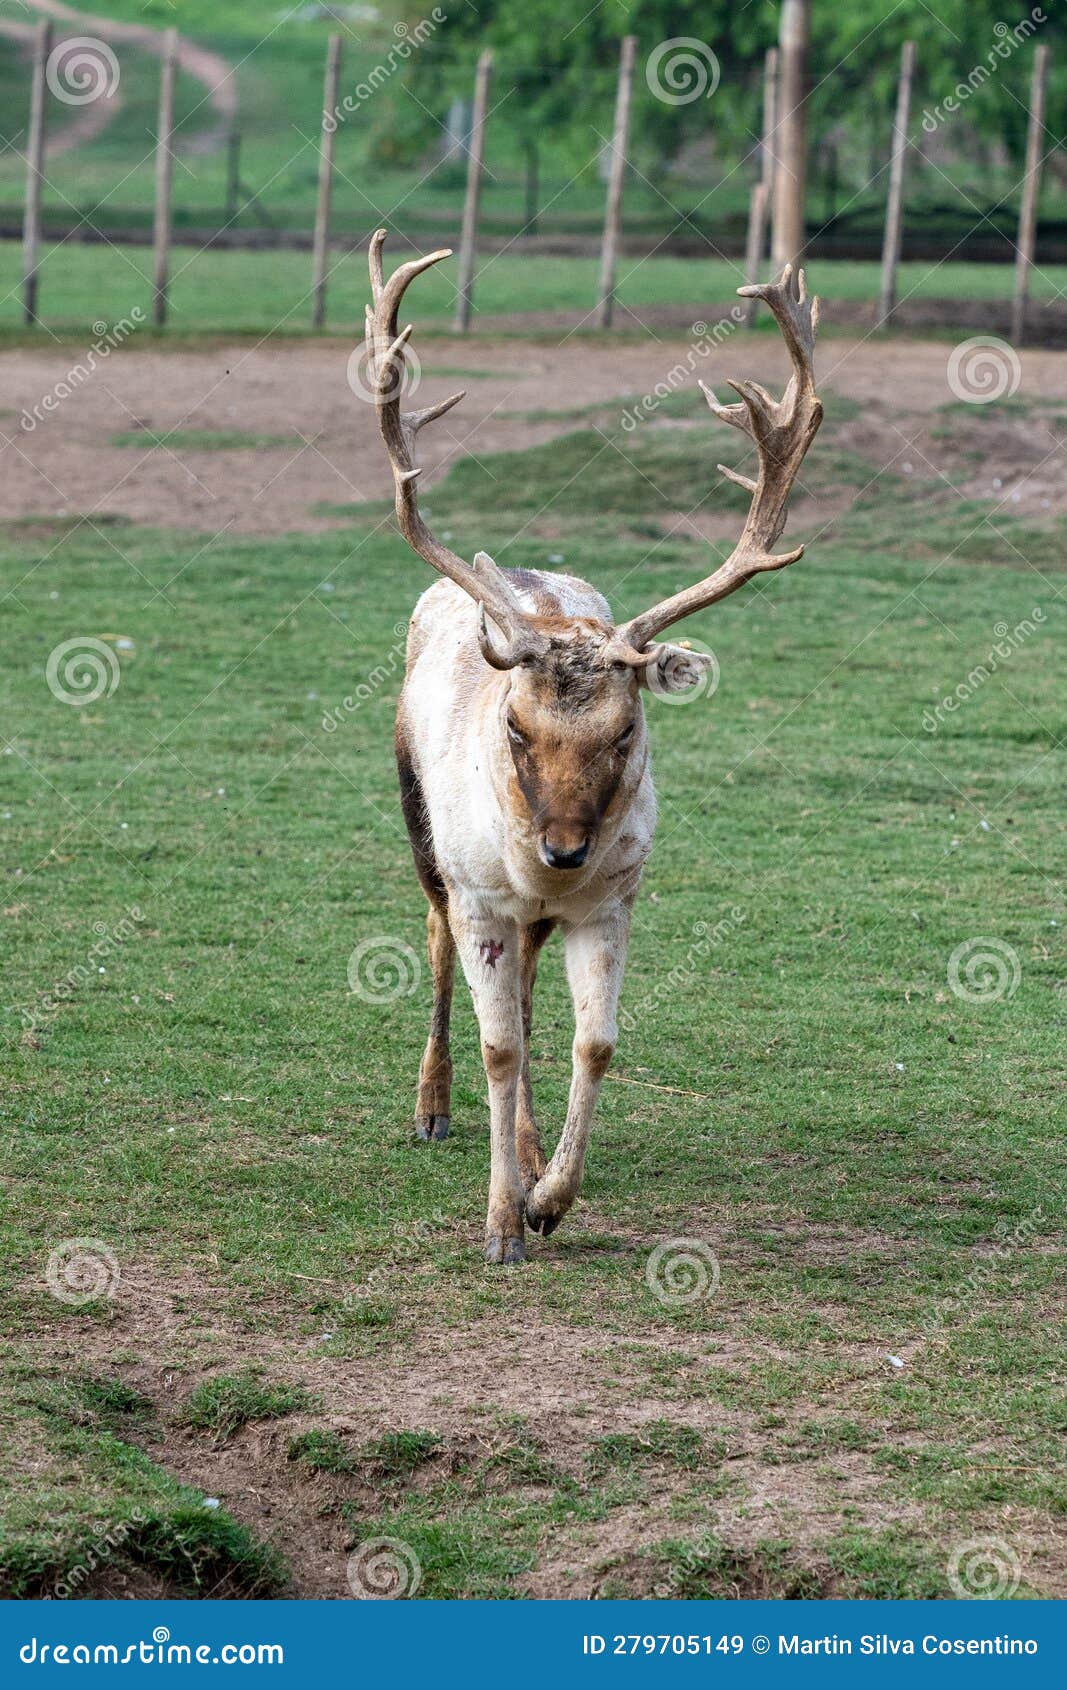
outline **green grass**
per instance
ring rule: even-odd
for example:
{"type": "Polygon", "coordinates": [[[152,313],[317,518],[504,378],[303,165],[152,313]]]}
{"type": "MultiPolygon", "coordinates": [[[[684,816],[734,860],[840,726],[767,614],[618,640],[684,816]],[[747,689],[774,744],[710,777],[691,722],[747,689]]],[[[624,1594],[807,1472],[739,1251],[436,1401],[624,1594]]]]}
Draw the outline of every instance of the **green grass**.
{"type": "Polygon", "coordinates": [[[303,1390],[262,1380],[258,1370],[248,1369],[238,1374],[218,1377],[206,1381],[190,1394],[179,1411],[177,1424],[211,1432],[221,1439],[229,1438],[244,1425],[254,1422],[281,1418],[314,1407],[314,1400],[303,1390]]]}
{"type": "Polygon", "coordinates": [[[151,1441],[152,1405],[116,1378],[51,1378],[44,1372],[6,1366],[0,1408],[0,1437],[5,1453],[0,1480],[0,1590],[4,1597],[78,1597],[118,1574],[149,1581],[149,1588],[185,1596],[268,1596],[283,1593],[289,1576],[275,1550],[257,1541],[226,1509],[207,1505],[200,1492],[175,1480],[141,1445],[151,1441]]]}
{"type": "MultiPolygon", "coordinates": [[[[578,1564],[591,1535],[670,1492],[673,1509],[611,1576],[641,1595],[669,1576],[683,1541],[694,1595],[726,1589],[946,1595],[949,1549],[982,1529],[1023,1543],[1063,1515],[1053,1256],[1062,1181],[1063,779],[1063,532],[954,503],[919,482],[878,486],[799,564],[685,629],[715,647],[722,676],[713,698],[649,710],[661,808],[658,840],[635,921],[619,1055],[603,1092],[582,1205],[521,1273],[489,1273],[477,1248],[488,1180],[484,1085],[469,1005],[457,1000],[453,1136],[432,1151],[413,1143],[410,1105],[429,1012],[425,968],[413,993],[374,1005],[351,992],[346,967],[358,941],[386,933],[421,955],[423,915],[397,805],[390,726],[401,665],[395,632],[427,578],[371,509],[335,533],[216,539],[71,519],[9,525],[3,555],[4,1019],[7,1206],[0,1311],[14,1373],[0,1398],[9,1472],[48,1416],[26,1379],[25,1333],[59,1359],[49,1413],[63,1426],[60,1459],[0,1497],[0,1565],[10,1588],[38,1589],[84,1553],[86,1534],[156,1500],[142,1554],[171,1566],[188,1541],[222,1579],[241,1527],[206,1512],[154,1459],[155,1427],[177,1417],[189,1439],[220,1440],[247,1422],[309,1410],[316,1393],[210,1358],[208,1384],[145,1407],[121,1360],[63,1382],[83,1335],[106,1342],[113,1305],[58,1302],[45,1283],[49,1255],[66,1239],[102,1239],[124,1274],[152,1273],[169,1297],[201,1284],[251,1345],[286,1346],[288,1380],[313,1341],[323,1366],[397,1367],[429,1333],[443,1350],[554,1328],[612,1344],[598,1400],[562,1448],[531,1427],[459,1447],[425,1404],[418,1426],[362,1445],[301,1433],[292,1459],[360,1488],[343,1504],[353,1537],[399,1536],[419,1554],[428,1597],[513,1594],[543,1563],[578,1564]],[[832,1504],[841,1462],[867,1476],[856,1515],[746,1560],[715,1523],[722,1497],[745,1498],[733,1427],[764,1471],[804,1474],[832,1504]],[[713,1242],[722,1270],[715,1297],[665,1308],[645,1282],[653,1242],[694,1235],[713,1242]],[[44,669],[62,640],[124,636],[113,694],[78,708],[53,696],[44,669]],[[954,950],[986,935],[1017,957],[1018,989],[980,1004],[955,995],[947,975],[954,950]],[[923,714],[1038,605],[1047,620],[935,734],[923,714]],[[377,669],[360,708],[327,734],[322,717],[377,669]],[[640,1429],[618,1415],[644,1392],[666,1400],[640,1429]]],[[[693,434],[681,426],[619,445],[584,429],[508,463],[508,491],[472,465],[435,489],[432,508],[462,550],[488,544],[505,563],[544,566],[549,545],[526,526],[532,500],[581,481],[567,518],[566,569],[591,577],[626,616],[708,569],[709,547],[676,539],[635,540],[630,524],[693,484],[693,434]]],[[[543,962],[532,1048],[536,1095],[550,1142],[566,1111],[571,1015],[557,946],[543,962]]],[[[812,485],[828,491],[859,467],[831,421],[811,456],[812,485]]],[[[150,1323],[135,1340],[150,1359],[160,1339],[150,1323]]],[[[1020,1587],[1049,1593],[1039,1560],[1020,1587]]]]}
{"type": "Polygon", "coordinates": [[[146,428],[118,432],[112,435],[109,442],[114,447],[146,450],[165,448],[173,452],[190,451],[246,451],[292,446],[295,436],[262,434],[238,430],[173,430],[159,436],[146,428]]]}
{"type": "Polygon", "coordinates": [[[319,1429],[299,1434],[290,1440],[288,1447],[288,1458],[312,1471],[336,1474],[352,1474],[358,1470],[358,1463],[348,1451],[342,1438],[336,1433],[319,1429]]]}
{"type": "MultiPolygon", "coordinates": [[[[311,254],[291,251],[269,253],[181,248],[173,256],[169,335],[196,335],[224,332],[292,334],[310,332],[311,254]]],[[[93,324],[121,322],[137,306],[151,318],[151,249],[127,245],[81,245],[72,242],[44,249],[39,310],[47,329],[58,334],[99,335],[93,324]]],[[[598,260],[505,253],[480,257],[476,283],[476,316],[515,317],[538,312],[587,312],[590,331],[597,297],[598,260]]],[[[734,291],[744,280],[741,262],[657,256],[620,261],[617,328],[627,330],[627,309],[666,305],[713,325],[734,300],[734,291]]],[[[958,340],[968,325],[967,303],[1010,298],[1011,268],[1000,265],[929,264],[901,266],[900,297],[954,299],[960,310],[949,331],[958,340]]],[[[365,253],[333,254],[329,283],[329,321],[336,333],[360,335],[368,285],[365,253]]],[[[831,299],[870,300],[877,291],[878,266],[860,262],[818,261],[808,268],[812,287],[831,299]]],[[[423,278],[419,299],[419,323],[448,327],[455,309],[455,261],[442,265],[423,278]]],[[[0,243],[0,332],[23,335],[20,297],[21,247],[9,241],[0,243]]],[[[1067,286],[1067,267],[1035,272],[1032,289],[1036,300],[1050,299],[1067,286]]],[[[154,331],[138,329],[137,340],[148,342],[154,331]]]]}

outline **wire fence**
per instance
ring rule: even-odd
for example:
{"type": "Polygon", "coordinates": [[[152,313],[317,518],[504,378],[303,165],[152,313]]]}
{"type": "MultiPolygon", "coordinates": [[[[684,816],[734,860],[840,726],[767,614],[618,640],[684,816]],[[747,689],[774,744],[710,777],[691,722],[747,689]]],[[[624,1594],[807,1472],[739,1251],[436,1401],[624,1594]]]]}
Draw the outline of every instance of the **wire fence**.
{"type": "MultiPolygon", "coordinates": [[[[754,62],[736,79],[746,110],[743,144],[723,142],[712,120],[670,159],[623,146],[612,209],[612,166],[621,142],[610,92],[581,152],[555,134],[532,135],[510,103],[515,90],[542,73],[538,66],[497,63],[484,119],[484,160],[471,172],[471,101],[453,98],[418,147],[410,142],[413,97],[403,71],[423,43],[409,34],[384,49],[320,35],[236,62],[232,47],[124,24],[108,39],[68,36],[44,20],[36,31],[0,22],[0,92],[14,115],[0,162],[0,240],[24,242],[23,274],[12,288],[12,256],[3,259],[1,320],[11,321],[17,291],[26,321],[67,314],[69,299],[96,285],[104,268],[77,248],[123,249],[115,271],[139,294],[147,284],[157,324],[167,320],[170,277],[177,272],[185,328],[199,306],[202,326],[224,325],[228,313],[203,309],[218,286],[222,253],[268,254],[273,274],[230,266],[231,283],[247,303],[289,290],[288,327],[329,322],[332,298],[349,314],[348,286],[337,282],[338,258],[365,245],[374,227],[386,222],[404,245],[452,244],[467,231],[466,249],[509,260],[576,261],[570,288],[548,288],[546,309],[572,303],[580,288],[603,323],[618,264],[641,263],[650,285],[666,259],[719,263],[726,292],[752,268],[753,194],[766,175],[760,107],[763,66],[754,62]],[[170,63],[170,145],[159,130],[170,63]],[[333,53],[332,88],[323,86],[326,51],[333,53]]],[[[1045,168],[1044,121],[1024,171],[1003,146],[951,150],[944,135],[949,116],[936,104],[917,105],[899,154],[902,178],[899,228],[889,239],[903,265],[1015,264],[1018,295],[1020,234],[1029,231],[1023,278],[1041,298],[1059,293],[1053,267],[1067,263],[1067,201],[1059,172],[1045,168]]],[[[805,232],[809,261],[839,264],[842,288],[875,297],[879,282],[862,268],[884,263],[895,113],[871,111],[865,152],[841,123],[824,124],[809,142],[805,232]]],[[[631,98],[647,104],[670,69],[652,53],[631,74],[631,98]]],[[[1006,299],[1014,287],[1006,269],[993,290],[1006,299]]],[[[436,10],[415,30],[432,30],[436,10]]]]}

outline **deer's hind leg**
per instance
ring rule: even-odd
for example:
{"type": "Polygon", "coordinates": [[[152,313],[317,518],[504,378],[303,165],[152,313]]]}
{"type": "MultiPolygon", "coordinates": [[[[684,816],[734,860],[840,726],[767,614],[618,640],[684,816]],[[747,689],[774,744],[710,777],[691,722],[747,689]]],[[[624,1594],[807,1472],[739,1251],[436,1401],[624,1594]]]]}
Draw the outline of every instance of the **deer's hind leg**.
{"type": "Polygon", "coordinates": [[[533,994],[540,951],[555,926],[555,922],[547,919],[528,924],[522,931],[520,939],[520,968],[523,1035],[523,1056],[516,1112],[516,1146],[521,1179],[525,1191],[531,1191],[546,1170],[546,1160],[535,1120],[530,1069],[530,1045],[532,1022],[533,994]]]}
{"type": "Polygon", "coordinates": [[[433,982],[433,1005],[428,1042],[420,1065],[416,1109],[416,1133],[424,1141],[442,1140],[447,1136],[450,1122],[450,1097],[452,1078],[452,1064],[450,1054],[450,1018],[454,977],[455,947],[448,921],[447,909],[432,905],[428,913],[428,952],[433,982]]]}
{"type": "Polygon", "coordinates": [[[418,875],[430,905],[427,921],[427,940],[434,998],[428,1042],[420,1065],[415,1120],[417,1136],[424,1141],[443,1140],[449,1132],[452,1071],[450,1052],[450,1023],[456,950],[448,920],[448,895],[436,862],[422,789],[398,721],[396,747],[402,806],[418,875]]]}

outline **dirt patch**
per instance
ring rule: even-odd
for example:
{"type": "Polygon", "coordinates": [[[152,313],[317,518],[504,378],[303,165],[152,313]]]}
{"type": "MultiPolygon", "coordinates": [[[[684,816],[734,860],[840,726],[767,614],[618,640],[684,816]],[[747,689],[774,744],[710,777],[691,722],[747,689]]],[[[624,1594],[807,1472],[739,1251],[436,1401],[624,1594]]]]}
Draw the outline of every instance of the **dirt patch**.
{"type": "MultiPolygon", "coordinates": [[[[13,349],[1,354],[7,415],[3,517],[101,518],[112,513],[149,525],[250,534],[325,530],[346,520],[319,508],[388,498],[392,487],[371,404],[355,394],[346,374],[355,341],[189,350],[122,349],[86,379],[69,380],[75,358],[69,350],[13,349]],[[290,443],[253,450],[201,450],[166,438],[177,430],[290,436],[290,443]],[[73,389],[52,411],[33,414],[43,397],[65,382],[73,389]],[[113,446],[111,437],[144,429],[146,447],[113,446]]],[[[930,376],[948,360],[946,349],[913,343],[836,338],[823,347],[820,380],[832,424],[836,397],[864,407],[862,415],[842,426],[841,443],[882,468],[928,481],[941,475],[964,493],[1005,499],[1004,509],[1053,515],[1067,509],[1067,485],[1052,423],[1035,425],[1023,417],[981,418],[952,416],[950,439],[936,437],[951,391],[930,376]]],[[[466,401],[420,439],[429,481],[456,458],[531,447],[580,427],[619,425],[626,401],[651,392],[687,359],[688,343],[650,340],[638,345],[565,340],[558,346],[476,339],[464,344],[424,336],[420,404],[466,387],[466,401]],[[592,419],[578,407],[605,407],[592,419]]],[[[730,341],[671,386],[673,392],[738,370],[774,387],[783,377],[783,351],[770,336],[730,341]]],[[[1024,352],[1022,390],[1033,403],[1053,409],[1067,380],[1067,353],[1024,352]]],[[[712,478],[720,431],[703,417],[694,428],[694,473],[712,478]]],[[[850,501],[844,490],[840,499],[798,505],[793,524],[830,522],[850,501]]],[[[701,539],[735,532],[736,521],[709,516],[672,523],[701,539]]],[[[668,426],[655,414],[641,428],[668,426]]]]}
{"type": "MultiPolygon", "coordinates": [[[[371,1521],[398,1500],[398,1487],[365,1462],[344,1473],[312,1471],[290,1456],[290,1440],[304,1432],[329,1432],[353,1450],[397,1432],[432,1432],[435,1446],[404,1486],[413,1493],[449,1474],[485,1470],[514,1426],[575,1482],[588,1479],[590,1451],[605,1434],[647,1439],[650,1428],[669,1426],[700,1435],[702,1477],[711,1483],[695,1510],[676,1512],[695,1475],[652,1455],[640,1504],[623,1503],[594,1519],[562,1520],[543,1536],[537,1567],[515,1585],[520,1592],[545,1597],[599,1595],[613,1580],[651,1576],[642,1553],[649,1544],[709,1531],[739,1557],[756,1556],[761,1542],[786,1539],[801,1556],[849,1522],[922,1527],[920,1506],[892,1499],[874,1456],[884,1436],[867,1413],[863,1448],[803,1443],[801,1431],[822,1414],[827,1426],[846,1409],[849,1376],[861,1396],[885,1361],[870,1345],[841,1344],[845,1369],[834,1414],[809,1404],[783,1408],[770,1431],[763,1415],[743,1402],[657,1387],[657,1365],[668,1362],[667,1378],[791,1360],[790,1352],[747,1332],[741,1307],[713,1335],[654,1324],[625,1335],[541,1320],[532,1334],[525,1312],[489,1315],[460,1331],[420,1330],[405,1335],[402,1352],[392,1349],[357,1358],[321,1354],[321,1339],[301,1333],[292,1305],[254,1313],[269,1332],[234,1320],[232,1296],[187,1267],[170,1274],[143,1264],[126,1267],[108,1319],[45,1327],[33,1341],[42,1372],[120,1378],[156,1406],[160,1430],[145,1446],[155,1463],[223,1506],[257,1538],[279,1548],[294,1571],[294,1595],[347,1597],[346,1565],[363,1520],[371,1521]],[[260,1365],[271,1382],[297,1385],[320,1405],[217,1437],[181,1424],[180,1406],[203,1379],[260,1365]]],[[[776,1228],[779,1245],[799,1259],[843,1259],[850,1252],[899,1254],[901,1242],[804,1226],[776,1228]]],[[[119,1587],[126,1574],[105,1568],[100,1595],[143,1594],[119,1587]]],[[[645,1248],[648,1242],[620,1230],[619,1248],[645,1248]]],[[[544,1486],[537,1474],[501,1482],[544,1486]]],[[[741,1237],[723,1248],[744,1250],[741,1237]]]]}

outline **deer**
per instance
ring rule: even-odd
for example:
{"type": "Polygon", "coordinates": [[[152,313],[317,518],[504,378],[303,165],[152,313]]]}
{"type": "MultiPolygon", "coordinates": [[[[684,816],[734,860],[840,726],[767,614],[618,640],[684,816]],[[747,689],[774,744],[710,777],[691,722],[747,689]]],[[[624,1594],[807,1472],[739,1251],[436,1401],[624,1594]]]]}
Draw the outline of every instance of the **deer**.
{"type": "Polygon", "coordinates": [[[713,416],[747,436],[758,457],[755,477],[719,464],[719,471],[751,494],[739,541],[724,562],[706,577],[616,627],[605,597],[587,582],[561,573],[501,568],[485,550],[466,561],[434,535],[419,509],[416,436],[465,398],[463,393],[405,412],[412,324],[399,328],[400,305],[414,278],[452,255],[448,248],[402,263],[385,279],[381,229],[368,246],[372,303],[366,309],[367,368],[380,432],[392,469],[396,520],[407,545],[441,577],[421,595],[410,621],[395,737],[401,804],[419,881],[428,901],[427,944],[434,998],[429,1033],[418,1075],[414,1131],[431,1144],[448,1136],[451,1112],[450,1023],[457,952],[476,1012],[489,1100],[490,1169],[485,1254],[488,1264],[514,1265],[526,1259],[525,1230],[548,1237],[574,1203],[581,1187],[595,1106],[617,1043],[617,1013],[635,900],[652,845],[657,815],[642,694],[683,692],[699,685],[711,657],[659,639],[666,629],[724,599],[756,576],[794,564],[805,548],[776,553],[796,476],[823,417],[812,370],[819,301],[807,293],[804,272],[788,264],[777,282],[740,287],[739,296],[765,301],[781,329],[792,367],[781,400],[752,380],[730,382],[739,400],[724,405],[700,382],[713,416]],[[540,951],[556,927],[561,929],[575,1021],[568,1106],[557,1144],[547,1159],[535,1119],[530,1067],[533,996],[540,951]]]}

